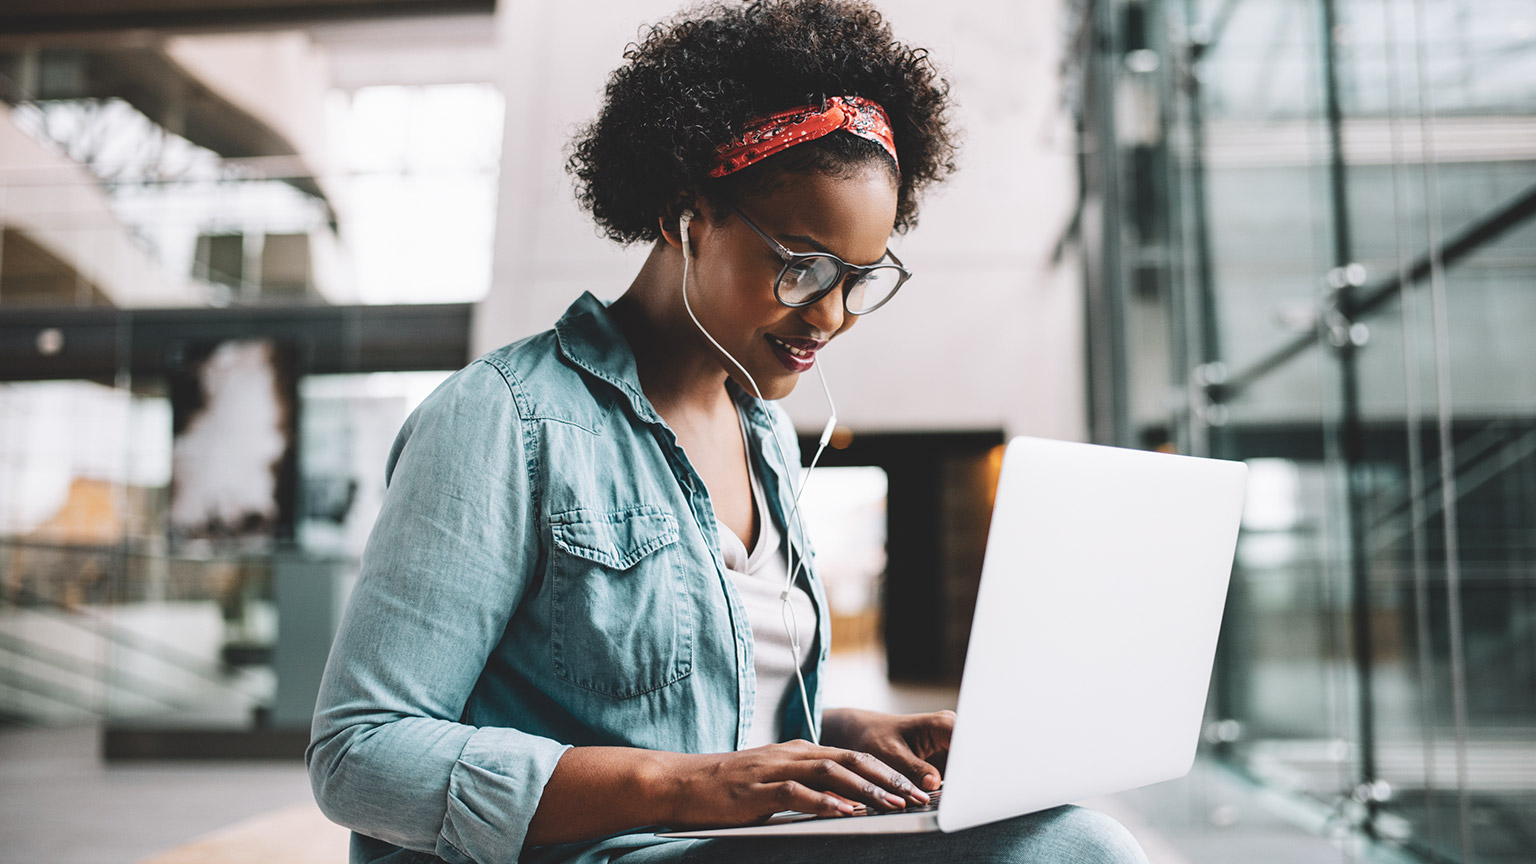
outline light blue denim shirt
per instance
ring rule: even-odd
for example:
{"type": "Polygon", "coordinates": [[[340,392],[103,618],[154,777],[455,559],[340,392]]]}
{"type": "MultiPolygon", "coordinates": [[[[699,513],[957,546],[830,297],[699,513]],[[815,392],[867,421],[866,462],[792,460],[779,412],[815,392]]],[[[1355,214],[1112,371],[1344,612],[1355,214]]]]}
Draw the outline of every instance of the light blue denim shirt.
{"type": "MultiPolygon", "coordinates": [[[[353,829],[352,861],[601,862],[612,850],[664,842],[645,832],[590,843],[522,849],[527,827],[559,758],[569,746],[609,745],[698,753],[738,750],[746,740],[755,698],[753,639],[744,609],[723,563],[708,492],[672,433],[642,393],[631,350],[602,303],[588,293],[571,306],[553,329],[490,353],[449,378],[404,423],[387,463],[388,490],[321,684],[306,762],[318,803],[328,817],[353,829]]],[[[767,411],[732,386],[747,422],[752,452],[773,516],[783,528],[795,469],[782,463],[767,436],[777,434],[791,460],[799,454],[792,426],[776,404],[767,411]]],[[[808,567],[804,582],[818,610],[818,642],[805,675],[814,713],[820,714],[818,679],[830,639],[823,586],[808,567]]],[[[808,737],[797,691],[781,719],[788,737],[808,737]]],[[[806,545],[794,525],[786,528],[797,555],[806,545]]]]}

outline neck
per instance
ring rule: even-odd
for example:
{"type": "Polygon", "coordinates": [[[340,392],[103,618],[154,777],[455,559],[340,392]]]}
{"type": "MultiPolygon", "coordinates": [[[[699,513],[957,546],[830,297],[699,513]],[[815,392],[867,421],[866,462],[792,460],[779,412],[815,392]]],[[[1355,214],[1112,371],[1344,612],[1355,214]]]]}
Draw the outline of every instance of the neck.
{"type": "Polygon", "coordinates": [[[635,358],[642,389],[656,410],[670,423],[685,416],[694,417],[735,410],[725,386],[728,375],[689,315],[682,299],[683,261],[679,250],[659,240],[627,291],[610,306],[610,311],[629,343],[635,358]]]}

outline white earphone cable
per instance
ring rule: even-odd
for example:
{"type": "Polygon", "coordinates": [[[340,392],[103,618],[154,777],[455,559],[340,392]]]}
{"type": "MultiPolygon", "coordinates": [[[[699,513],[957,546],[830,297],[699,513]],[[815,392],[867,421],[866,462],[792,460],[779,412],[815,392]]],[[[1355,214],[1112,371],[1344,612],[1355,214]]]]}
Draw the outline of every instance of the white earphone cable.
{"type": "MultiPolygon", "coordinates": [[[[808,729],[813,743],[819,743],[819,729],[815,721],[801,668],[798,623],[789,599],[794,583],[804,565],[803,557],[795,564],[794,543],[786,545],[786,584],[780,595],[781,615],[790,644],[793,666],[808,729]]],[[[679,230],[684,261],[682,293],[686,310],[695,325],[705,338],[739,370],[751,386],[753,393],[765,415],[770,417],[764,397],[751,374],[705,328],[692,310],[688,292],[688,277],[691,264],[691,253],[688,226],[693,217],[691,211],[686,211],[679,220],[679,230]]],[[[801,542],[805,543],[808,537],[800,514],[799,501],[810,475],[829,441],[836,424],[836,410],[818,358],[815,367],[832,414],[822,432],[817,450],[799,483],[794,484],[790,520],[799,530],[801,542]]],[[[780,460],[787,470],[792,470],[776,430],[770,428],[770,435],[780,460]]]]}

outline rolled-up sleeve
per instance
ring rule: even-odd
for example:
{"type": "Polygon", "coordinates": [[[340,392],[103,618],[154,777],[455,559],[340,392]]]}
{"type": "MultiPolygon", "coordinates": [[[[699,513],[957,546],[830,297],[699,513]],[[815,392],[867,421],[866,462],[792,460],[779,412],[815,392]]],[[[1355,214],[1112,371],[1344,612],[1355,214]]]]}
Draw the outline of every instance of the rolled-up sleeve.
{"type": "Polygon", "coordinates": [[[522,424],[512,386],[498,368],[481,360],[457,374],[430,396],[402,428],[387,465],[388,491],[363,556],[362,571],[338,631],[322,682],[306,760],[317,801],[328,818],[363,834],[455,862],[516,862],[539,797],[567,745],[510,728],[474,727],[460,722],[466,703],[524,593],[537,560],[533,488],[522,424]]]}

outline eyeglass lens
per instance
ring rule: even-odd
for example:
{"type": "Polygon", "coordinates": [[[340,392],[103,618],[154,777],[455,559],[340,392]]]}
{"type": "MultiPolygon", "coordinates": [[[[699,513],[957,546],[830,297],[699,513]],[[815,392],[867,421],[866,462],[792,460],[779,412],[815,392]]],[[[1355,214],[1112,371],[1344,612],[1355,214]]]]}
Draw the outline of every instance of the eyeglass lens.
{"type": "MultiPolygon", "coordinates": [[[[800,305],[815,299],[833,285],[840,273],[839,261],[829,256],[816,256],[800,259],[785,269],[778,284],[778,294],[781,301],[793,305],[800,305]]],[[[845,306],[850,313],[859,314],[873,309],[885,301],[900,286],[901,274],[896,267],[879,267],[861,274],[851,274],[852,284],[846,289],[845,306]]]]}

